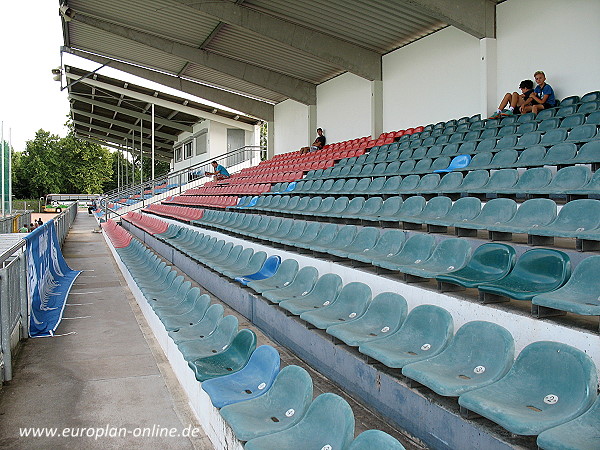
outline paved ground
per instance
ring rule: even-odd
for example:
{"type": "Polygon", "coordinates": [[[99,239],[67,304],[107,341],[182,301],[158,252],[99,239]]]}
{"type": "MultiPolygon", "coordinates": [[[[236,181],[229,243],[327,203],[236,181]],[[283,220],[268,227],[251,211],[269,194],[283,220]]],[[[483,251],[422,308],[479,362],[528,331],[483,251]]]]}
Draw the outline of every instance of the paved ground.
{"type": "Polygon", "coordinates": [[[146,449],[208,449],[213,447],[200,430],[200,437],[166,437],[167,432],[187,434],[198,425],[177,382],[118,270],[101,234],[92,232],[97,223],[81,210],[62,250],[71,268],[84,271],[77,280],[68,299],[63,321],[57,330],[58,337],[31,339],[24,342],[14,370],[14,379],[0,389],[0,449],[104,449],[115,448],[146,449]],[[18,437],[23,427],[47,427],[48,433],[54,431],[64,436],[18,437]],[[65,433],[80,435],[76,437],[64,437],[65,433]],[[110,435],[96,438],[98,434],[110,435]]]}

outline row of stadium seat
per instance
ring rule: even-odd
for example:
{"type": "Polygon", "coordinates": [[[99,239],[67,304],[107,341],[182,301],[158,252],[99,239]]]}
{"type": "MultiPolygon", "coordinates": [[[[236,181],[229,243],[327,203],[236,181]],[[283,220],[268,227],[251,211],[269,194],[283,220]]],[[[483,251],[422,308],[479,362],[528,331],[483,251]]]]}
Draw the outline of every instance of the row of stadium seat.
{"type": "Polygon", "coordinates": [[[148,206],[142,210],[144,212],[187,222],[201,219],[204,212],[203,209],[179,206],[166,205],[155,203],[148,206]]]}
{"type": "Polygon", "coordinates": [[[238,201],[238,197],[233,195],[213,196],[208,195],[198,196],[180,195],[178,196],[174,196],[163,201],[164,204],[196,206],[200,206],[216,208],[225,208],[236,205],[238,201]]]}

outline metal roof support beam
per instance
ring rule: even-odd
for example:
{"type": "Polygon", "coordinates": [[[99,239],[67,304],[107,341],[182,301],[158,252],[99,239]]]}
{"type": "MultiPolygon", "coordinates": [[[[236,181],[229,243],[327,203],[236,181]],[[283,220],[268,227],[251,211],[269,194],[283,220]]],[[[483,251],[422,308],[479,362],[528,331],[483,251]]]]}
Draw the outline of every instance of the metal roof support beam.
{"type": "MultiPolygon", "coordinates": [[[[102,145],[106,145],[110,147],[117,148],[122,148],[117,146],[123,146],[124,150],[135,156],[135,155],[131,148],[126,147],[126,140],[120,140],[116,138],[108,136],[105,136],[91,132],[84,132],[80,130],[76,130],[75,134],[80,138],[94,139],[96,143],[102,145]]],[[[170,161],[172,157],[162,154],[155,156],[165,161],[170,161]]]]}
{"type": "Polygon", "coordinates": [[[226,23],[237,26],[277,41],[297,50],[302,51],[322,60],[369,80],[382,80],[381,54],[321,32],[268,15],[228,1],[216,2],[190,2],[190,0],[173,0],[176,2],[191,7],[226,23]]]}
{"type": "Polygon", "coordinates": [[[110,61],[109,66],[122,71],[163,85],[225,106],[266,121],[274,120],[274,108],[271,104],[236,94],[223,90],[214,88],[153,70],[105,58],[74,49],[70,49],[69,52],[77,56],[82,57],[97,62],[103,62],[110,61]]]}
{"type": "Polygon", "coordinates": [[[405,0],[406,3],[411,4],[420,9],[424,12],[465,32],[479,39],[496,37],[496,4],[489,0],[456,0],[452,1],[438,0],[405,0]]]}
{"type": "Polygon", "coordinates": [[[171,40],[133,29],[123,25],[89,16],[73,11],[71,15],[71,19],[145,45],[161,51],[181,58],[187,61],[204,66],[278,93],[305,104],[314,104],[316,100],[316,85],[294,77],[213,53],[171,40]]]}
{"type": "MultiPolygon", "coordinates": [[[[69,96],[70,99],[78,101],[110,110],[139,119],[146,120],[151,120],[150,115],[139,112],[136,112],[131,110],[88,98],[77,94],[70,93],[69,96]]],[[[154,120],[159,124],[182,131],[193,132],[193,128],[194,127],[170,120],[158,117],[154,120]]]]}

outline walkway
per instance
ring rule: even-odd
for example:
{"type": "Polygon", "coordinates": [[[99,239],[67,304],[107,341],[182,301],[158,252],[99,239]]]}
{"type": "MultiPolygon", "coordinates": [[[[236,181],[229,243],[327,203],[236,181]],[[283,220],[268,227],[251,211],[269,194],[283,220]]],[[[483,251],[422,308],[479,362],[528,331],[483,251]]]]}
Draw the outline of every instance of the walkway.
{"type": "Polygon", "coordinates": [[[95,221],[82,210],[78,215],[62,250],[68,263],[73,269],[84,270],[73,287],[56,337],[25,340],[14,370],[14,379],[0,389],[0,449],[48,449],[71,448],[99,449],[120,448],[211,449],[211,445],[200,429],[166,360],[145,322],[100,233],[94,233],[95,221]],[[25,427],[44,428],[42,437],[18,437],[25,427]],[[196,437],[181,437],[194,433],[196,437]],[[57,436],[46,436],[54,431],[57,436]]]}

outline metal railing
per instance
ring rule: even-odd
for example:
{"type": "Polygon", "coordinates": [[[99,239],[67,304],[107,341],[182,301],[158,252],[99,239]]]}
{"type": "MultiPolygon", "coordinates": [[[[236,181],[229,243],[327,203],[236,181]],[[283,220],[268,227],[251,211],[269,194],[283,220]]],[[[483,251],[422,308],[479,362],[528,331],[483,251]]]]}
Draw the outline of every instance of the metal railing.
{"type": "Polygon", "coordinates": [[[213,170],[211,162],[214,161],[228,168],[228,171],[232,174],[246,167],[250,167],[259,163],[266,148],[261,146],[245,146],[219,156],[208,158],[203,161],[186,168],[166,174],[143,183],[108,192],[103,195],[100,206],[104,210],[105,218],[120,216],[130,211],[141,209],[150,204],[164,199],[169,196],[178,194],[191,187],[199,186],[212,179],[204,174],[213,170]],[[136,206],[128,207],[121,212],[117,209],[108,207],[109,203],[120,204],[119,200],[128,198],[135,195],[140,195],[140,200],[136,206]],[[154,188],[165,185],[173,187],[160,194],[155,194],[154,188]],[[143,193],[151,190],[150,194],[143,193]]]}
{"type": "MultiPolygon", "coordinates": [[[[25,251],[25,239],[20,241],[0,255],[0,384],[4,381],[12,380],[13,355],[20,341],[28,337],[29,325],[29,302],[27,290],[27,255],[25,251]]],[[[54,222],[58,240],[61,247],[77,213],[77,201],[59,215],[55,217],[54,222]]]]}
{"type": "Polygon", "coordinates": [[[29,225],[31,222],[31,211],[15,211],[15,213],[10,216],[4,217],[0,217],[0,234],[4,234],[17,232],[24,225],[29,225]]]}

